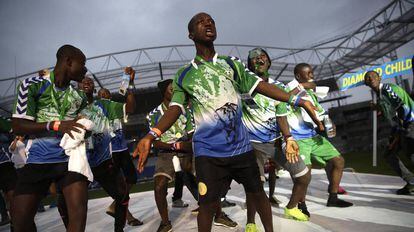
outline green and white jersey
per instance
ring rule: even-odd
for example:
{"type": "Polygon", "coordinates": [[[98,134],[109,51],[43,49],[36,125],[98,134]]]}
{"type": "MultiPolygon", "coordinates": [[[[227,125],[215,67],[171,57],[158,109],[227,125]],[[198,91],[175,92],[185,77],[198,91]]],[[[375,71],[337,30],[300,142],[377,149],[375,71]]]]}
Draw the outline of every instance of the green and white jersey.
{"type": "MultiPolygon", "coordinates": [[[[288,114],[287,107],[288,107],[287,103],[274,100],[265,96],[261,94],[256,94],[253,98],[255,104],[251,105],[243,101],[243,115],[242,120],[249,133],[251,141],[256,142],[260,142],[265,143],[273,141],[280,136],[280,130],[276,121],[276,117],[286,116],[288,114]]],[[[286,88],[283,83],[274,80],[269,78],[268,83],[275,85],[284,91],[286,88]]]]}
{"type": "MultiPolygon", "coordinates": [[[[181,114],[177,121],[165,132],[161,136],[159,140],[162,142],[170,144],[178,141],[185,140],[188,136],[190,134],[194,131],[192,119],[192,114],[186,106],[185,110],[186,110],[184,114],[181,114]]],[[[162,103],[147,115],[148,124],[150,128],[154,127],[167,109],[169,108],[162,103]]]]}
{"type": "Polygon", "coordinates": [[[185,111],[184,107],[190,100],[192,108],[195,124],[195,132],[193,138],[194,156],[228,157],[241,154],[252,150],[248,133],[241,120],[242,114],[242,106],[240,94],[247,93],[251,95],[261,80],[253,73],[248,70],[238,58],[225,56],[219,56],[216,54],[212,60],[206,61],[198,56],[188,65],[180,69],[174,78],[173,85],[174,90],[172,100],[170,105],[179,105],[184,113],[185,111]]]}
{"type": "Polygon", "coordinates": [[[381,110],[386,118],[390,121],[392,125],[407,127],[409,123],[414,122],[414,102],[411,98],[407,93],[407,92],[397,85],[393,84],[384,84],[380,83],[380,92],[379,96],[378,103],[381,108],[381,110]]]}
{"type": "MultiPolygon", "coordinates": [[[[287,117],[288,122],[292,136],[297,140],[305,139],[313,137],[317,135],[317,133],[315,129],[314,124],[310,118],[307,114],[302,108],[290,106],[289,111],[287,117]],[[304,120],[304,115],[306,115],[309,120],[304,120]]],[[[317,107],[317,115],[321,115],[325,114],[325,110],[323,108],[319,103],[316,95],[313,90],[304,90],[299,93],[298,96],[303,98],[303,99],[311,101],[313,105],[317,107]]]]}
{"type": "MultiPolygon", "coordinates": [[[[71,120],[75,118],[82,108],[86,106],[86,98],[83,93],[76,90],[70,85],[65,89],[59,89],[54,84],[54,73],[51,71],[50,76],[44,77],[35,77],[26,79],[21,82],[17,90],[18,93],[12,117],[17,118],[25,119],[37,122],[45,122],[59,120],[71,120]]],[[[51,163],[64,162],[68,161],[68,156],[65,155],[63,149],[59,145],[62,135],[54,132],[50,132],[50,137],[43,137],[34,139],[28,153],[27,163],[51,163]]]]}
{"type": "Polygon", "coordinates": [[[111,139],[116,135],[113,133],[112,122],[114,120],[123,118],[125,114],[125,104],[120,103],[105,99],[98,99],[93,101],[93,103],[89,104],[82,110],[80,114],[86,118],[94,122],[94,126],[92,132],[93,150],[88,150],[87,154],[89,163],[91,167],[95,167],[102,163],[102,162],[111,158],[111,147],[110,149],[111,139]]]}

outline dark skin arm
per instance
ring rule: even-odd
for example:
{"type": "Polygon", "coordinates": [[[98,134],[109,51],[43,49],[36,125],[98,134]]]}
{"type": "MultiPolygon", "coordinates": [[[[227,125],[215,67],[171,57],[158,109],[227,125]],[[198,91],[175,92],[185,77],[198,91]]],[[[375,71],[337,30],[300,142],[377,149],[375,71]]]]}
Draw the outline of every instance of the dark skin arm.
{"type": "MultiPolygon", "coordinates": [[[[135,112],[136,104],[135,97],[133,91],[128,91],[126,102],[125,110],[127,114],[132,114],[135,112]]],[[[125,73],[130,75],[129,85],[134,85],[135,71],[131,67],[127,67],[126,69],[125,67],[125,73]]]]}
{"type": "MultiPolygon", "coordinates": [[[[33,135],[42,134],[46,132],[48,132],[46,128],[47,123],[39,123],[32,121],[24,119],[17,118],[13,118],[12,121],[12,126],[14,133],[18,134],[22,134],[33,135]]],[[[58,131],[62,133],[63,134],[67,133],[71,138],[74,138],[72,134],[72,131],[80,133],[81,132],[79,128],[85,129],[83,125],[76,123],[76,118],[75,120],[63,121],[62,120],[58,131]]],[[[53,123],[50,123],[50,131],[52,131],[52,129],[53,123]]]]}
{"type": "MultiPolygon", "coordinates": [[[[257,92],[270,98],[281,101],[286,102],[290,101],[289,100],[290,94],[287,93],[280,89],[274,85],[262,81],[256,86],[258,87],[254,90],[257,92]]],[[[320,131],[324,131],[324,129],[323,124],[319,121],[315,112],[315,108],[312,104],[311,102],[304,100],[300,100],[298,106],[303,107],[318,127],[320,131]]]]}
{"type": "MultiPolygon", "coordinates": [[[[152,135],[148,134],[142,138],[139,142],[135,150],[134,151],[133,156],[134,158],[138,156],[139,154],[139,158],[137,168],[140,173],[144,170],[145,164],[151,147],[151,143],[156,139],[152,135]]],[[[177,120],[181,114],[181,109],[179,106],[173,105],[168,108],[168,109],[161,118],[158,123],[155,127],[159,129],[162,132],[164,132],[170,128],[177,120]]]]}

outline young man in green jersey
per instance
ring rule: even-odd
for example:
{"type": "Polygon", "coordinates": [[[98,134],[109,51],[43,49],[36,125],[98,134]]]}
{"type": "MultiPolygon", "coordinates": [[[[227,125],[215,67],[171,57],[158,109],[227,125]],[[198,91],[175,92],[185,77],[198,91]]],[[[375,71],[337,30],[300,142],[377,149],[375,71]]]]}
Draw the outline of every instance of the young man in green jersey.
{"type": "Polygon", "coordinates": [[[407,184],[401,189],[397,190],[396,194],[403,195],[410,195],[414,193],[414,175],[402,162],[397,156],[403,145],[406,147],[405,152],[411,162],[414,162],[414,102],[407,92],[397,85],[389,83],[385,84],[381,83],[381,78],[377,72],[373,71],[369,71],[365,74],[364,79],[365,85],[371,88],[378,95],[378,102],[375,106],[389,121],[392,127],[392,134],[388,145],[384,154],[387,162],[393,169],[407,184]]]}
{"type": "MultiPolygon", "coordinates": [[[[117,118],[110,121],[111,126],[115,135],[111,140],[112,158],[115,169],[119,169],[123,175],[125,180],[127,184],[127,192],[129,193],[132,186],[134,184],[137,182],[137,173],[134,165],[131,158],[125,137],[123,131],[123,127],[122,122],[124,118],[117,118]]],[[[143,222],[133,216],[128,209],[126,218],[127,220],[127,224],[131,226],[138,226],[143,224],[143,222]]],[[[98,92],[98,98],[109,100],[112,98],[111,94],[109,90],[105,88],[101,88],[98,92]]],[[[116,203],[114,200],[111,205],[107,209],[106,213],[112,216],[115,215],[115,207],[116,203]]]]}
{"type": "Polygon", "coordinates": [[[81,115],[93,121],[95,125],[92,131],[92,136],[93,148],[87,150],[89,164],[90,164],[94,178],[115,201],[115,209],[114,213],[115,223],[114,231],[122,231],[125,225],[128,208],[129,196],[126,182],[119,168],[115,166],[112,157],[111,145],[111,140],[115,135],[111,122],[116,119],[121,120],[128,114],[132,114],[135,110],[135,99],[134,92],[135,88],[134,83],[135,72],[130,66],[124,69],[124,73],[130,76],[127,98],[125,104],[105,99],[93,99],[95,88],[93,79],[86,77],[82,80],[82,90],[85,94],[88,100],[88,105],[81,111],[81,115]]]}
{"type": "MultiPolygon", "coordinates": [[[[323,131],[323,125],[317,119],[311,103],[286,93],[275,86],[261,81],[257,76],[247,70],[238,58],[218,55],[215,51],[213,42],[216,38],[216,29],[214,20],[207,13],[198,13],[188,23],[189,38],[195,42],[196,56],[192,62],[179,70],[173,82],[174,91],[170,106],[158,123],[138,144],[139,159],[138,164],[138,170],[142,173],[152,142],[164,132],[168,130],[185,110],[185,106],[190,100],[196,127],[193,137],[193,149],[195,157],[196,173],[198,181],[199,197],[198,231],[211,231],[213,216],[220,203],[220,198],[228,189],[229,182],[233,179],[242,184],[245,188],[248,207],[255,207],[261,218],[266,231],[273,231],[271,208],[260,180],[260,176],[247,132],[241,121],[242,112],[240,93],[248,93],[252,95],[257,92],[277,100],[288,102],[305,108],[323,131]]],[[[289,158],[297,156],[297,151],[288,154],[289,158]]]]}
{"type": "MultiPolygon", "coordinates": [[[[296,157],[295,162],[288,160],[281,148],[276,149],[275,147],[278,143],[277,139],[283,138],[285,144],[287,142],[297,145],[290,132],[286,116],[288,113],[288,107],[286,103],[277,101],[260,94],[256,94],[250,101],[243,101],[243,123],[247,128],[260,171],[261,177],[263,182],[265,181],[264,170],[264,165],[267,159],[273,163],[277,163],[290,173],[294,183],[290,200],[285,209],[285,216],[296,220],[305,221],[309,220],[308,216],[306,215],[297,208],[298,202],[305,196],[308,185],[310,181],[310,173],[308,168],[300,157],[296,157]]],[[[269,56],[265,50],[261,48],[256,48],[248,52],[248,68],[264,81],[285,90],[284,84],[270,78],[268,71],[271,65],[271,61],[269,56]]],[[[277,203],[273,196],[276,179],[275,169],[269,169],[269,199],[272,204],[277,203]]],[[[255,227],[254,223],[255,211],[247,208],[247,227],[255,227]]]]}
{"type": "MultiPolygon", "coordinates": [[[[312,164],[311,159],[312,158],[323,165],[330,165],[331,167],[327,173],[329,182],[329,197],[327,202],[327,206],[332,207],[349,207],[353,205],[352,203],[339,199],[337,195],[338,195],[339,184],[342,177],[344,163],[344,159],[332,144],[323,136],[319,135],[312,122],[307,122],[304,118],[301,109],[292,106],[287,117],[291,133],[299,145],[300,154],[306,165],[311,169],[312,164]]],[[[289,89],[290,93],[297,94],[310,100],[316,108],[319,115],[325,115],[325,111],[319,103],[316,95],[311,87],[315,84],[312,83],[314,77],[312,68],[309,64],[301,63],[295,66],[294,73],[296,79],[299,83],[299,86],[293,89],[289,89]]],[[[305,199],[303,199],[299,205],[298,208],[306,212],[306,208],[305,199]]]]}
{"type": "Polygon", "coordinates": [[[60,146],[60,141],[65,132],[72,137],[72,131],[80,132],[79,128],[85,128],[76,122],[77,115],[86,105],[86,100],[83,94],[79,92],[70,85],[70,81],[80,82],[87,71],[85,65],[86,58],[82,51],[72,45],[64,45],[58,49],[56,56],[57,62],[49,77],[36,77],[25,79],[19,84],[16,105],[13,112],[12,125],[14,133],[31,136],[32,144],[28,152],[27,164],[20,171],[15,191],[12,220],[15,232],[21,232],[36,231],[34,220],[39,202],[46,193],[50,185],[54,181],[63,193],[67,204],[69,218],[67,231],[85,231],[87,208],[87,190],[88,182],[86,177],[79,173],[68,171],[68,157],[60,146]]]}
{"type": "MultiPolygon", "coordinates": [[[[193,131],[192,115],[187,106],[185,113],[179,117],[179,118],[169,130],[164,133],[161,137],[154,142],[154,148],[158,150],[158,154],[155,167],[154,180],[154,194],[157,207],[162,220],[158,229],[157,232],[165,232],[172,231],[172,226],[168,215],[167,194],[168,182],[175,179],[176,166],[178,164],[182,172],[190,173],[191,177],[194,181],[190,182],[185,182],[187,188],[196,200],[198,199],[197,185],[195,181],[195,178],[191,173],[193,173],[192,161],[193,157],[192,152],[192,146],[191,139],[193,131]],[[177,164],[174,164],[174,159],[176,159],[177,164]]],[[[147,117],[149,128],[154,127],[167,109],[172,97],[172,80],[168,79],[160,82],[158,82],[158,87],[163,98],[161,104],[150,112],[147,117]]]]}

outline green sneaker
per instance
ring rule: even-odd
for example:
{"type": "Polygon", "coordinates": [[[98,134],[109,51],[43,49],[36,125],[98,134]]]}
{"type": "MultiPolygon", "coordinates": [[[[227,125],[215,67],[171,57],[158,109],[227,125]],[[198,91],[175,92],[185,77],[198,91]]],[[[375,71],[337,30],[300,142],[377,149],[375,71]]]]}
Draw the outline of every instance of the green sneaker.
{"type": "Polygon", "coordinates": [[[246,225],[245,232],[259,232],[255,223],[249,223],[246,225]]]}
{"type": "Polygon", "coordinates": [[[238,224],[231,219],[223,212],[222,212],[220,217],[215,217],[214,220],[214,225],[221,226],[229,228],[233,228],[237,226],[238,224]]]}
{"type": "Polygon", "coordinates": [[[284,214],[286,218],[291,219],[297,220],[300,221],[309,221],[309,219],[307,215],[306,215],[300,210],[296,207],[291,209],[285,208],[284,210],[284,214]]]}

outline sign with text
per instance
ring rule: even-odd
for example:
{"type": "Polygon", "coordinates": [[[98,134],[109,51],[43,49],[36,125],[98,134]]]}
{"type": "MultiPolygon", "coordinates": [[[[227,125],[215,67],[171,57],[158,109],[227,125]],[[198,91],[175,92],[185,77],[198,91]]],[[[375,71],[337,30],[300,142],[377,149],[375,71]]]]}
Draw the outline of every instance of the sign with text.
{"type": "Polygon", "coordinates": [[[346,74],[338,80],[338,85],[340,90],[342,91],[359,86],[364,85],[364,76],[366,72],[372,70],[377,72],[382,78],[382,79],[386,79],[401,75],[408,74],[412,72],[412,56],[398,59],[390,62],[385,63],[380,66],[375,66],[368,69],[359,71],[354,73],[348,73],[346,74]]]}

